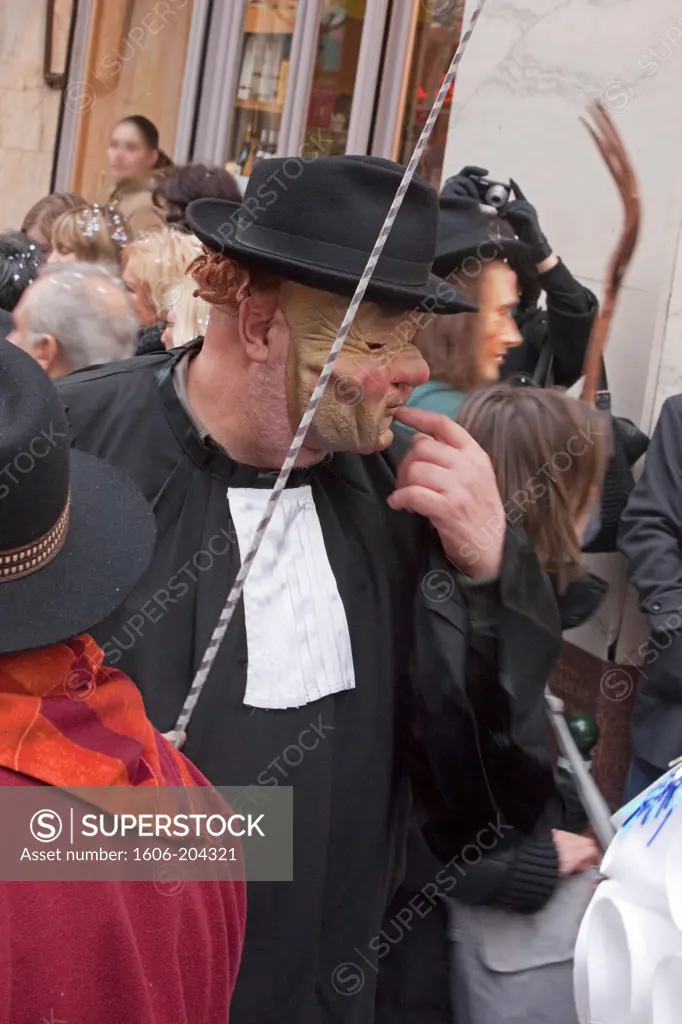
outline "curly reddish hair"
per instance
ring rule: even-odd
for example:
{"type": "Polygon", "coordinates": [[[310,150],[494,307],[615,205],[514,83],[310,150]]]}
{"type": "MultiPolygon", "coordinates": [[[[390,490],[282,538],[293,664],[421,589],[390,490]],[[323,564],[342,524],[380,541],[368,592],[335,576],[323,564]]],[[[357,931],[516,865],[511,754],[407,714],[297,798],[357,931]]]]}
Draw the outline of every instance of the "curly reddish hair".
{"type": "Polygon", "coordinates": [[[242,300],[253,292],[270,292],[279,288],[282,282],[281,278],[265,272],[249,269],[221,254],[216,253],[204,247],[204,251],[193,260],[186,271],[198,285],[194,295],[203,299],[212,305],[223,308],[235,315],[242,300]]]}

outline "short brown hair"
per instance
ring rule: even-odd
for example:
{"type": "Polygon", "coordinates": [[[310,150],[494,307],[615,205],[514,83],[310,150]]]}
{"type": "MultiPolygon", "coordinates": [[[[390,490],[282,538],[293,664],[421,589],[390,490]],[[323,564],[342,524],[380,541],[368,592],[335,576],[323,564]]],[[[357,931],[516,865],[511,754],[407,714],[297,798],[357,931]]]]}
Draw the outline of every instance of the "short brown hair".
{"type": "Polygon", "coordinates": [[[595,490],[600,490],[611,443],[607,421],[593,406],[567,396],[562,390],[512,386],[506,382],[480,387],[467,396],[458,413],[457,420],[486,452],[491,459],[508,519],[522,526],[543,568],[555,576],[558,590],[561,594],[580,567],[580,541],[576,532],[576,522],[588,509],[595,490]]]}
{"type": "MultiPolygon", "coordinates": [[[[442,382],[463,391],[470,391],[481,379],[479,359],[481,343],[480,333],[481,325],[479,314],[475,312],[449,315],[431,315],[429,321],[415,334],[414,343],[430,368],[430,379],[442,382]]],[[[456,283],[458,290],[478,305],[480,297],[482,274],[475,276],[458,277],[456,283]]]]}
{"type": "Polygon", "coordinates": [[[62,193],[56,192],[45,196],[32,206],[25,216],[21,229],[24,234],[35,227],[49,241],[53,224],[64,213],[71,210],[82,209],[87,206],[85,199],[79,195],[72,193],[62,193]]]}

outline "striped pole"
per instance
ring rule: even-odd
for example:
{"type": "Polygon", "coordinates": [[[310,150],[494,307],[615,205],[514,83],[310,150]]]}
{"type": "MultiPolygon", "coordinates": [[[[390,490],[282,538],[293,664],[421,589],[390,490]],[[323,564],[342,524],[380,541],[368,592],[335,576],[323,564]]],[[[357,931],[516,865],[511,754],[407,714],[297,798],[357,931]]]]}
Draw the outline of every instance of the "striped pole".
{"type": "Polygon", "coordinates": [[[432,108],[415,149],[343,321],[271,493],[268,502],[205,652],[173,731],[169,736],[178,747],[187,728],[235,609],[242,595],[245,582],[283,490],[286,485],[328,382],[387,239],[428,141],[486,1],[479,0],[467,30],[461,40],[432,108]]]}

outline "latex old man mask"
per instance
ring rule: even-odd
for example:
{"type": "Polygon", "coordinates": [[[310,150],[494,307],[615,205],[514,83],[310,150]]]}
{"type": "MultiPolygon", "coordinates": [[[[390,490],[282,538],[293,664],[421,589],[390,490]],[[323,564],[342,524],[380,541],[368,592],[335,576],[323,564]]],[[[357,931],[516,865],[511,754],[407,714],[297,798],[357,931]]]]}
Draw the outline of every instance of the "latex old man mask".
{"type": "MultiPolygon", "coordinates": [[[[413,388],[427,381],[429,368],[412,342],[416,328],[408,314],[388,309],[370,300],[360,305],[319,406],[308,435],[310,444],[327,451],[354,451],[366,453],[384,450],[393,440],[392,425],[396,409],[405,404],[413,388]]],[[[350,299],[287,281],[282,284],[278,302],[289,327],[291,339],[286,367],[287,406],[293,430],[298,426],[349,306],[350,299]]]]}

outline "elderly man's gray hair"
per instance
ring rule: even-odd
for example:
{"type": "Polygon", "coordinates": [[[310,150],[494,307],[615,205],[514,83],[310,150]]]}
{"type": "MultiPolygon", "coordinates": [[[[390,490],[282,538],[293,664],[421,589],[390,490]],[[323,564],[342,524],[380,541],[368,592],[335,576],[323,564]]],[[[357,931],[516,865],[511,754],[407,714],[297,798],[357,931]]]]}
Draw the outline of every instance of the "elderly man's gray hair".
{"type": "Polygon", "coordinates": [[[138,323],[121,279],[104,265],[82,262],[66,262],[46,265],[33,284],[28,304],[29,330],[36,340],[50,334],[59,343],[63,358],[71,371],[132,356],[136,347],[138,323]]]}

